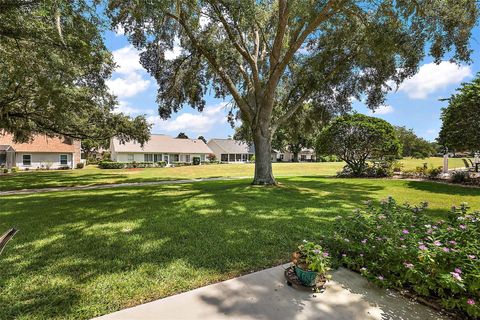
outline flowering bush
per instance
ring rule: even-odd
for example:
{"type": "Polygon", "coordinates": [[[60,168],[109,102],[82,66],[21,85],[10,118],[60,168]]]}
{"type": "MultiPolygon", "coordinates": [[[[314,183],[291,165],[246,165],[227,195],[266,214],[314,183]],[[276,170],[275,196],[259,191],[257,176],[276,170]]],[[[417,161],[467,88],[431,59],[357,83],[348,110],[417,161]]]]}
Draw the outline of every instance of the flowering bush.
{"type": "Polygon", "coordinates": [[[293,254],[293,263],[297,266],[305,270],[308,270],[316,272],[322,277],[325,277],[328,270],[330,270],[330,254],[326,251],[324,251],[320,245],[304,240],[304,243],[298,247],[298,251],[293,254]]]}
{"type": "Polygon", "coordinates": [[[379,206],[368,201],[366,211],[356,210],[351,216],[338,218],[334,232],[323,240],[325,244],[342,265],[359,272],[371,280],[386,287],[405,288],[418,294],[439,301],[444,308],[460,310],[473,318],[480,317],[480,212],[470,213],[467,205],[463,204],[459,207],[453,207],[447,217],[443,220],[434,221],[425,211],[428,203],[422,203],[418,206],[405,205],[399,206],[392,197],[382,201],[379,206]]]}

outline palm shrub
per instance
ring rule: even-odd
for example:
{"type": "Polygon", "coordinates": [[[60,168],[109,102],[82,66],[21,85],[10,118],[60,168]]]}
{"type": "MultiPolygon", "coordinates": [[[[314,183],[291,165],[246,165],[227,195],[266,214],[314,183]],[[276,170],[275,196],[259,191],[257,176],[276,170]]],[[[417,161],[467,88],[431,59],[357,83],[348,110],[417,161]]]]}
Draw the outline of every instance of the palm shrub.
{"type": "Polygon", "coordinates": [[[426,210],[428,203],[422,203],[418,206],[398,205],[393,198],[388,198],[377,205],[368,201],[366,210],[355,210],[350,216],[338,217],[333,233],[323,239],[323,246],[328,247],[332,256],[336,257],[338,263],[360,273],[369,279],[383,286],[397,288],[405,288],[417,294],[437,301],[446,309],[456,309],[473,318],[480,316],[480,212],[471,212],[466,204],[453,207],[446,218],[432,223],[432,219],[426,210]]]}

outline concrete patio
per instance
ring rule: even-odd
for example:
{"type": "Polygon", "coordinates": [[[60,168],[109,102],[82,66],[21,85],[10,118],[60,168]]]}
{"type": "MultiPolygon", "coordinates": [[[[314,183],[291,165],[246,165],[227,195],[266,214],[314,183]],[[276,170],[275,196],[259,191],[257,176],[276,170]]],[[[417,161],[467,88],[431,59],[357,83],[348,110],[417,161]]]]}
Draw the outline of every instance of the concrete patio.
{"type": "Polygon", "coordinates": [[[348,270],[341,268],[333,273],[333,280],[328,283],[325,291],[321,293],[313,293],[297,290],[286,285],[283,272],[286,265],[272,268],[155,301],[96,318],[100,320],[128,320],[189,319],[219,320],[226,319],[294,319],[298,320],[317,319],[349,320],[380,319],[422,320],[445,319],[449,318],[421,304],[408,300],[394,291],[381,289],[370,283],[359,275],[348,270]]]}

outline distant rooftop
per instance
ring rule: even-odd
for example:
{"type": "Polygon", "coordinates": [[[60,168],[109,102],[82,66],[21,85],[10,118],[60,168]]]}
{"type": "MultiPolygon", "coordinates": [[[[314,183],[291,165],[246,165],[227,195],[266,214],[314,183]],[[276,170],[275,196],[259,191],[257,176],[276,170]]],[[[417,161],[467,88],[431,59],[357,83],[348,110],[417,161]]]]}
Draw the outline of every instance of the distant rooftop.
{"type": "Polygon", "coordinates": [[[253,145],[249,145],[243,141],[239,141],[231,139],[211,139],[208,143],[208,144],[213,143],[215,143],[219,148],[223,150],[224,153],[231,154],[254,154],[254,147],[253,145]]]}
{"type": "Polygon", "coordinates": [[[53,152],[58,152],[75,153],[75,147],[72,139],[66,138],[53,137],[49,137],[43,134],[35,135],[32,141],[27,143],[15,143],[13,140],[13,135],[6,133],[0,132],[0,142],[1,150],[6,151],[8,145],[12,148],[17,152],[46,152],[44,153],[53,152]]]}
{"type": "Polygon", "coordinates": [[[159,134],[152,134],[149,141],[142,147],[139,143],[131,141],[124,144],[121,144],[119,140],[115,138],[113,140],[113,145],[115,152],[135,152],[158,153],[189,153],[208,154],[213,152],[210,149],[202,140],[196,139],[186,139],[174,138],[167,135],[159,134]]]}

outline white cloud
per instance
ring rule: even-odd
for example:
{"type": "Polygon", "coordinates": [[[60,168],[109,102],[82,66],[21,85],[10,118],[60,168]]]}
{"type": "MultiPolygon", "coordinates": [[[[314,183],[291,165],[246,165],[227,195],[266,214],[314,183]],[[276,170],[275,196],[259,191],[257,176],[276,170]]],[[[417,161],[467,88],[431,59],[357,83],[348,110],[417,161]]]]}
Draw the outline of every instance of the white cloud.
{"type": "Polygon", "coordinates": [[[119,101],[119,105],[117,107],[113,112],[116,113],[123,113],[127,115],[137,115],[143,113],[141,112],[143,111],[138,108],[130,106],[127,102],[123,101],[119,101]]]}
{"type": "Polygon", "coordinates": [[[134,96],[139,93],[146,90],[150,85],[150,80],[144,79],[138,72],[134,72],[125,76],[119,77],[114,78],[116,79],[107,80],[107,84],[111,91],[117,96],[121,98],[130,97],[134,96]]]}
{"type": "Polygon", "coordinates": [[[206,133],[212,129],[214,125],[225,121],[225,116],[223,112],[226,103],[222,103],[214,106],[207,106],[201,113],[190,113],[186,112],[179,115],[174,119],[164,120],[160,119],[160,117],[156,115],[152,115],[146,118],[150,123],[154,124],[153,130],[161,132],[164,131],[170,132],[185,131],[189,131],[198,134],[202,134],[206,133]]]}
{"type": "Polygon", "coordinates": [[[168,60],[172,60],[178,57],[181,53],[182,49],[180,46],[180,42],[178,38],[175,38],[173,48],[174,49],[165,51],[165,59],[168,60]]]}
{"type": "Polygon", "coordinates": [[[411,78],[406,80],[400,85],[399,90],[405,92],[411,99],[425,99],[430,94],[440,89],[446,88],[447,86],[458,83],[473,75],[470,66],[462,66],[446,61],[442,61],[440,64],[430,63],[421,66],[418,73],[411,78]]]}
{"type": "Polygon", "coordinates": [[[130,97],[134,96],[139,93],[146,90],[150,86],[151,81],[145,78],[146,74],[139,61],[139,56],[140,52],[130,45],[119,49],[112,52],[115,61],[118,66],[115,72],[116,77],[107,81],[107,84],[112,92],[117,96],[121,98],[130,97]]]}
{"type": "Polygon", "coordinates": [[[380,115],[389,114],[394,112],[394,108],[390,105],[383,105],[379,107],[374,111],[370,110],[369,109],[369,114],[376,114],[380,115]]]}
{"type": "Polygon", "coordinates": [[[132,45],[128,45],[128,46],[115,50],[112,53],[115,61],[118,67],[115,71],[121,74],[129,74],[133,72],[140,71],[144,70],[139,61],[139,57],[140,51],[136,50],[132,45]]]}
{"type": "Polygon", "coordinates": [[[120,25],[119,25],[114,29],[115,35],[116,36],[121,36],[125,35],[125,31],[123,27],[120,25]]]}

